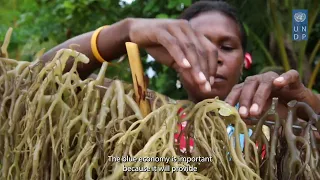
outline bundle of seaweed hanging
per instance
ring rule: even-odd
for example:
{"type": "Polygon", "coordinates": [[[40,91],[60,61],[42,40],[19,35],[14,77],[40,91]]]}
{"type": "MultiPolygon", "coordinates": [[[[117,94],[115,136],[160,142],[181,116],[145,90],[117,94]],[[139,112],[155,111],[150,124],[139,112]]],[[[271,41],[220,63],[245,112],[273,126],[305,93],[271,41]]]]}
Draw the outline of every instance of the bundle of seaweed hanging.
{"type": "Polygon", "coordinates": [[[316,146],[316,141],[311,126],[316,123],[319,131],[319,118],[307,104],[293,101],[289,103],[288,120],[281,120],[276,111],[277,102],[275,98],[272,106],[253,128],[254,134],[249,138],[247,125],[240,117],[236,109],[217,99],[208,99],[196,104],[189,101],[170,102],[162,95],[157,93],[149,114],[144,116],[134,98],[134,89],[130,86],[124,86],[121,81],[116,80],[103,91],[99,87],[104,87],[103,83],[108,63],[103,63],[97,78],[80,79],[76,69],[79,62],[88,64],[89,60],[85,55],[70,49],[59,50],[54,58],[49,62],[45,64],[40,60],[41,52],[34,62],[20,61],[9,59],[5,50],[9,43],[7,39],[3,45],[0,61],[0,100],[1,104],[0,115],[0,178],[5,179],[161,179],[290,179],[304,178],[320,179],[319,150],[316,146]],[[179,110],[182,106],[188,114],[183,120],[189,122],[185,129],[186,139],[193,138],[194,142],[193,153],[187,145],[186,153],[180,152],[179,147],[180,141],[174,142],[174,136],[177,131],[177,123],[182,122],[179,118],[179,110]],[[295,110],[300,107],[304,108],[310,117],[301,136],[295,135],[292,130],[293,124],[297,119],[295,110]],[[270,140],[263,134],[262,127],[268,116],[274,116],[275,122],[270,140]],[[67,61],[70,57],[75,60],[70,71],[63,73],[67,61]],[[230,124],[234,125],[234,133],[230,138],[225,127],[230,124]],[[152,167],[164,167],[169,166],[171,171],[155,171],[152,167]],[[244,134],[245,142],[244,150],[241,149],[240,134],[244,134]],[[261,158],[262,145],[266,147],[266,156],[261,158]],[[155,161],[155,157],[164,159],[169,157],[169,161],[155,161]],[[124,167],[129,167],[135,171],[124,171],[124,167]],[[199,159],[209,157],[210,161],[203,161],[199,159]],[[126,157],[132,160],[124,161],[121,157],[126,157]],[[172,168],[178,169],[172,173],[172,168]],[[149,158],[154,160],[140,160],[149,158]]]}

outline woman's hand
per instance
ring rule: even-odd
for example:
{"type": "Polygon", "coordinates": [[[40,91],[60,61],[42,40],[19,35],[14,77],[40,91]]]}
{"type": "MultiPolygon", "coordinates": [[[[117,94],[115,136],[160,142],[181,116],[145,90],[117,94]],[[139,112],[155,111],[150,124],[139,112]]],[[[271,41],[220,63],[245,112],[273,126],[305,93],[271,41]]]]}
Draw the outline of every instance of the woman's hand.
{"type": "Polygon", "coordinates": [[[234,86],[234,87],[226,99],[226,102],[234,106],[238,101],[240,104],[239,112],[242,118],[253,117],[258,117],[270,106],[266,106],[268,105],[272,97],[278,97],[280,102],[286,105],[286,103],[292,100],[295,100],[308,103],[313,109],[316,113],[320,113],[320,100],[318,96],[313,93],[307,88],[303,84],[300,80],[298,71],[291,70],[279,76],[276,72],[269,72],[262,74],[253,76],[246,78],[245,82],[234,86]]]}
{"type": "Polygon", "coordinates": [[[190,78],[184,78],[192,81],[191,83],[195,85],[199,85],[201,90],[205,92],[211,91],[211,86],[214,81],[214,77],[217,70],[217,48],[203,35],[194,30],[186,20],[175,20],[153,19],[133,19],[134,22],[131,23],[129,34],[132,42],[136,43],[140,46],[146,48],[151,55],[156,58],[158,62],[173,68],[182,76],[190,78]],[[172,57],[157,57],[157,54],[168,54],[172,57]],[[159,52],[167,51],[169,53],[159,53],[159,52]]]}

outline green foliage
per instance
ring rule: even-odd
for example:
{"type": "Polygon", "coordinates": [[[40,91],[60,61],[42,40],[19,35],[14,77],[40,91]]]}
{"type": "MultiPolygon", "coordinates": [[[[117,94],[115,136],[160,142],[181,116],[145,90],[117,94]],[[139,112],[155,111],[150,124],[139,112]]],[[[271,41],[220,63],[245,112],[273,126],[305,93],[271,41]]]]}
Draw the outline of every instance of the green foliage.
{"type": "MultiPolygon", "coordinates": [[[[93,30],[105,24],[112,24],[127,17],[164,18],[177,18],[183,9],[191,4],[191,0],[136,0],[129,4],[124,1],[118,0],[58,0],[54,1],[46,0],[21,0],[5,1],[0,8],[1,25],[0,26],[0,37],[1,41],[9,27],[13,27],[14,29],[9,49],[11,58],[31,61],[36,53],[43,48],[49,49],[62,42],[77,35],[93,30]]],[[[147,63],[145,53],[142,53],[143,57],[144,68],[152,67],[157,73],[155,77],[151,78],[149,88],[165,94],[177,99],[186,97],[186,93],[181,89],[176,88],[177,75],[174,71],[154,62],[147,63]]],[[[113,79],[118,78],[128,82],[132,82],[130,68],[127,59],[119,64],[115,63],[109,66],[106,76],[113,79]]]]}
{"type": "MultiPolygon", "coordinates": [[[[73,37],[86,32],[91,31],[105,24],[111,24],[127,17],[162,18],[177,18],[184,8],[188,7],[193,2],[190,0],[136,0],[129,4],[122,0],[57,0],[53,1],[49,0],[12,0],[1,2],[0,11],[0,44],[9,26],[14,28],[12,39],[9,47],[10,57],[23,60],[32,60],[36,52],[44,48],[49,49],[62,42],[73,37]]],[[[229,0],[230,3],[239,9],[241,17],[244,21],[248,28],[249,35],[248,40],[248,52],[252,53],[254,62],[252,69],[244,71],[244,77],[258,73],[267,66],[283,66],[279,53],[274,53],[270,43],[271,35],[279,31],[276,27],[271,15],[272,9],[267,2],[272,1],[245,1],[229,0]]],[[[173,70],[166,67],[155,62],[146,62],[146,54],[142,52],[144,69],[151,67],[157,72],[155,77],[150,79],[150,88],[176,99],[185,98],[187,93],[182,89],[176,89],[177,75],[173,70]]],[[[316,9],[311,4],[316,0],[308,0],[299,7],[298,1],[278,1],[275,11],[282,27],[283,31],[282,37],[287,35],[291,38],[291,13],[290,8],[296,8],[300,7],[309,9],[309,17],[316,9]]],[[[108,68],[107,77],[112,78],[119,78],[131,83],[131,74],[127,59],[119,64],[115,63],[108,68]]],[[[314,22],[305,53],[307,57],[311,54],[320,37],[320,20],[318,17],[314,22]]],[[[293,43],[296,52],[302,45],[297,43],[293,43]]],[[[320,86],[319,77],[314,86],[317,90],[320,86]]],[[[299,65],[298,60],[294,60],[288,64],[295,64],[299,65]]],[[[319,52],[315,52],[315,57],[318,57],[319,52]]],[[[282,43],[278,43],[277,50],[282,43]]],[[[311,63],[310,68],[316,65],[311,63]]],[[[298,65],[294,67],[298,69],[298,65]]]]}
{"type": "Polygon", "coordinates": [[[259,64],[263,64],[263,66],[276,67],[271,70],[277,70],[281,67],[286,71],[290,69],[295,69],[299,71],[303,83],[310,88],[319,88],[320,84],[320,77],[318,74],[315,61],[320,49],[320,8],[318,0],[294,1],[277,1],[275,0],[259,1],[239,1],[232,0],[232,3],[237,7],[239,7],[240,13],[245,22],[247,31],[249,35],[249,44],[251,44],[251,48],[249,48],[249,52],[257,51],[264,56],[261,58],[253,57],[259,64]],[[308,9],[309,13],[309,28],[309,40],[300,42],[291,40],[292,34],[292,9],[308,9]],[[315,75],[318,78],[310,78],[315,75]]]}

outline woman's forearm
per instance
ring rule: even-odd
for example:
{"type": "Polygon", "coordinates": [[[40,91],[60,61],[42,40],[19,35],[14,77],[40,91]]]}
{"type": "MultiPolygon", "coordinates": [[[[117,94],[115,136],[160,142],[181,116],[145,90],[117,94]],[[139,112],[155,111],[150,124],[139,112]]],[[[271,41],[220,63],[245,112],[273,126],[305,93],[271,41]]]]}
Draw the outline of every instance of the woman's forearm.
{"type": "MultiPolygon", "coordinates": [[[[103,29],[100,33],[97,39],[97,46],[100,54],[106,61],[110,61],[121,56],[126,53],[125,46],[125,42],[130,41],[129,34],[130,25],[133,19],[125,19],[108,27],[103,29]]],[[[81,46],[79,47],[75,46],[75,50],[76,50],[86,55],[90,60],[89,64],[84,64],[80,63],[77,70],[81,78],[85,78],[89,76],[92,72],[101,66],[101,64],[94,56],[91,49],[91,43],[90,45],[91,38],[93,31],[75,37],[66,41],[50,50],[42,56],[42,60],[46,62],[51,60],[53,58],[57,51],[63,48],[68,48],[72,44],[77,44],[81,46]]],[[[70,59],[67,64],[65,71],[69,71],[73,63],[73,59],[70,59]]]]}
{"type": "MultiPolygon", "coordinates": [[[[316,94],[309,89],[306,88],[305,98],[300,102],[304,102],[308,104],[316,114],[320,114],[320,95],[318,94],[316,94]]],[[[307,121],[308,121],[309,118],[307,113],[302,109],[298,109],[298,114],[297,112],[298,117],[307,121]]]]}
{"type": "Polygon", "coordinates": [[[309,89],[307,89],[309,95],[305,102],[311,106],[311,108],[316,112],[314,113],[320,114],[320,95],[318,94],[316,94],[309,89]]]}

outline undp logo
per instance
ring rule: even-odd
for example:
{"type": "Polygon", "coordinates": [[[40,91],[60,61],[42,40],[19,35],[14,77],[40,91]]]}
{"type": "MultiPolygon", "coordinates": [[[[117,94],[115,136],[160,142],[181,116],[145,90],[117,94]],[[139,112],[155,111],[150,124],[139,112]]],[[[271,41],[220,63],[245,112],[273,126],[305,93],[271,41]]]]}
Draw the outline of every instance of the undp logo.
{"type": "Polygon", "coordinates": [[[294,18],[296,21],[297,22],[304,22],[306,19],[306,14],[301,12],[296,13],[294,14],[294,18]]]}
{"type": "Polygon", "coordinates": [[[308,10],[304,9],[299,9],[297,10],[293,10],[292,13],[292,40],[297,41],[304,41],[308,40],[308,10]]]}

